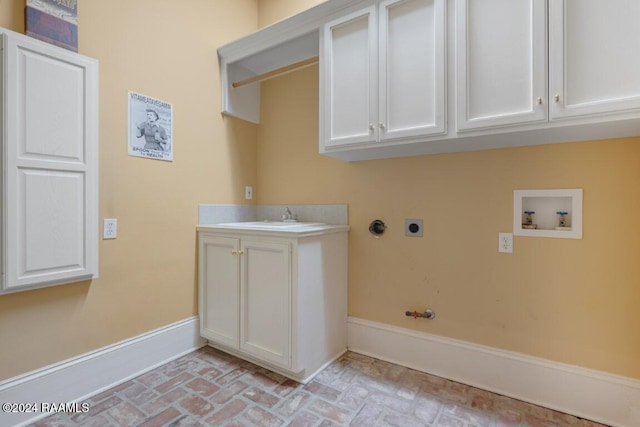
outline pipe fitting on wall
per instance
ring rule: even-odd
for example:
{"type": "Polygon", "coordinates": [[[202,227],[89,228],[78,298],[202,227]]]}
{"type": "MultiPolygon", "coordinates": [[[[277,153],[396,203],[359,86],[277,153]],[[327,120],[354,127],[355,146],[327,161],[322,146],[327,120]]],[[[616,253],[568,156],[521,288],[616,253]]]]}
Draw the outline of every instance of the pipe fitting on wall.
{"type": "Polygon", "coordinates": [[[427,318],[425,319],[431,320],[435,318],[435,312],[431,309],[427,309],[422,313],[420,313],[416,311],[406,311],[405,314],[408,317],[412,317],[415,319],[419,318],[417,317],[423,318],[427,318]]]}
{"type": "Polygon", "coordinates": [[[382,220],[381,220],[375,219],[377,220],[372,221],[369,226],[369,232],[375,236],[377,238],[382,234],[383,234],[386,228],[386,226],[382,220]]]}

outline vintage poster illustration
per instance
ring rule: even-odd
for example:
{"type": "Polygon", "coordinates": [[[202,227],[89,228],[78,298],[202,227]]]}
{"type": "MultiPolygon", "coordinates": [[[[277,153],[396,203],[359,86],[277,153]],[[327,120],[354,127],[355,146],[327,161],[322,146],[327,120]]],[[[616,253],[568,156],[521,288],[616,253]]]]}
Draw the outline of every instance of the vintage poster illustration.
{"type": "Polygon", "coordinates": [[[142,157],[173,162],[173,109],[170,103],[156,99],[137,93],[129,92],[128,97],[128,152],[130,156],[142,157]]]}
{"type": "Polygon", "coordinates": [[[77,0],[27,0],[25,11],[25,27],[27,35],[64,48],[77,52],[78,50],[78,18],[77,20],[78,9],[77,0]]]}

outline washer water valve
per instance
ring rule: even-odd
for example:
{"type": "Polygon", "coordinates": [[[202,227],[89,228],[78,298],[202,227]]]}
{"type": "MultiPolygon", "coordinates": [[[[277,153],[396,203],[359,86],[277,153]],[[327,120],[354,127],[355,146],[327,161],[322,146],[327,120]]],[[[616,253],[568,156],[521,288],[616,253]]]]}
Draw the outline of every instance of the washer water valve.
{"type": "Polygon", "coordinates": [[[558,224],[559,227],[565,227],[567,226],[566,221],[566,215],[568,215],[568,212],[564,211],[557,211],[556,214],[559,215],[558,224]]]}
{"type": "Polygon", "coordinates": [[[525,229],[537,229],[537,224],[533,223],[533,216],[535,213],[535,211],[529,211],[529,210],[524,212],[525,216],[524,215],[524,220],[522,224],[522,228],[525,229]]]}
{"type": "Polygon", "coordinates": [[[423,318],[427,318],[425,319],[431,320],[435,318],[435,312],[431,309],[427,309],[422,313],[420,313],[416,311],[406,311],[405,314],[408,317],[412,317],[415,319],[419,318],[417,317],[423,318]]]}

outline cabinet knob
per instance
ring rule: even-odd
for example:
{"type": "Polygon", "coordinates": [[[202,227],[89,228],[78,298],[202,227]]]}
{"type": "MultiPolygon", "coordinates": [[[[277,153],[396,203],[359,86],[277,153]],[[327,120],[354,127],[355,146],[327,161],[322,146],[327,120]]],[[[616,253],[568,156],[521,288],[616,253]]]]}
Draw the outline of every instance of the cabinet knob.
{"type": "Polygon", "coordinates": [[[543,104],[543,100],[542,97],[537,97],[536,101],[538,105],[542,105],[543,104]]]}
{"type": "Polygon", "coordinates": [[[244,255],[245,251],[244,253],[244,250],[241,250],[239,251],[238,252],[239,255],[244,255]]]}
{"type": "Polygon", "coordinates": [[[554,100],[556,103],[560,101],[560,96],[559,94],[555,94],[554,96],[554,100]]]}
{"type": "Polygon", "coordinates": [[[235,255],[239,253],[238,252],[237,250],[231,250],[231,255],[235,255]]]}
{"type": "Polygon", "coordinates": [[[379,123],[379,127],[382,131],[383,130],[385,129],[385,125],[381,122],[379,123]]]}
{"type": "Polygon", "coordinates": [[[369,129],[371,133],[372,132],[374,131],[374,126],[371,122],[369,125],[369,129]]]}

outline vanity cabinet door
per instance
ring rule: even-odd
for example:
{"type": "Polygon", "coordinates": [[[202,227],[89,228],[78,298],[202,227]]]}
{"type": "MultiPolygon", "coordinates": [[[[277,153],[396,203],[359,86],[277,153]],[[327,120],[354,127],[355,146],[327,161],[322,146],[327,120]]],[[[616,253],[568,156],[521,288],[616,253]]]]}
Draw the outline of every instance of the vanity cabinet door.
{"type": "Polygon", "coordinates": [[[239,348],[239,295],[240,273],[240,239],[212,236],[200,232],[199,237],[199,298],[200,330],[201,336],[209,340],[235,349],[239,348]]]}
{"type": "Polygon", "coordinates": [[[550,105],[550,114],[552,119],[607,113],[617,113],[640,109],[640,24],[640,3],[636,0],[558,0],[550,2],[550,87],[552,98],[550,105]]]}
{"type": "Polygon", "coordinates": [[[264,240],[243,239],[240,252],[242,254],[240,298],[241,304],[240,315],[240,349],[244,352],[265,361],[287,368],[291,366],[290,354],[291,350],[291,244],[264,240]]]}
{"type": "Polygon", "coordinates": [[[546,31],[547,13],[545,0],[456,0],[455,6],[456,20],[456,71],[457,131],[547,121],[547,66],[546,31]]]}

